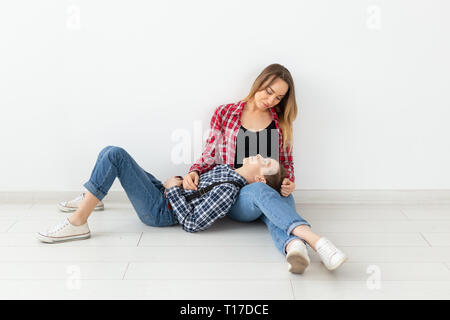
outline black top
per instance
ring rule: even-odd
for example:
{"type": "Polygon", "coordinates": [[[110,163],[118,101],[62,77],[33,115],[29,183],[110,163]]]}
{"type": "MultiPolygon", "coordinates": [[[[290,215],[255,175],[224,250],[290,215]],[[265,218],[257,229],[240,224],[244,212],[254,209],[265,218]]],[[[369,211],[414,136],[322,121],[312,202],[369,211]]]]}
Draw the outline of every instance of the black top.
{"type": "Polygon", "coordinates": [[[247,129],[241,125],[236,140],[236,144],[234,168],[238,168],[242,167],[244,157],[245,158],[259,154],[263,157],[268,157],[279,161],[279,144],[278,146],[279,133],[273,120],[266,128],[256,132],[247,129]]]}

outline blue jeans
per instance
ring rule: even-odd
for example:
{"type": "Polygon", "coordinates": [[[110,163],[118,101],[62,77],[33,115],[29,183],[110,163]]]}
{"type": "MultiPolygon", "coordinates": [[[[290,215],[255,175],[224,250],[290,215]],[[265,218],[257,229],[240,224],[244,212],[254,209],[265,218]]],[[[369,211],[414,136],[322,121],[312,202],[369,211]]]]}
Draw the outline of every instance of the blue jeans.
{"type": "Polygon", "coordinates": [[[245,186],[240,190],[238,198],[232,207],[228,216],[232,219],[243,222],[249,222],[260,218],[266,225],[278,250],[284,255],[286,254],[285,247],[293,239],[300,238],[290,233],[294,228],[300,225],[307,225],[311,227],[307,221],[300,217],[296,210],[294,199],[291,193],[288,197],[282,196],[274,189],[262,182],[257,182],[245,186]]]}
{"type": "Polygon", "coordinates": [[[136,162],[123,148],[114,146],[106,146],[99,154],[94,168],[89,179],[83,186],[97,198],[101,200],[105,197],[114,181],[117,176],[120,182],[133,206],[141,221],[146,225],[160,227],[173,225],[178,223],[173,211],[168,209],[168,200],[164,195],[164,187],[161,181],[156,178],[151,174],[142,169],[136,162]]]}

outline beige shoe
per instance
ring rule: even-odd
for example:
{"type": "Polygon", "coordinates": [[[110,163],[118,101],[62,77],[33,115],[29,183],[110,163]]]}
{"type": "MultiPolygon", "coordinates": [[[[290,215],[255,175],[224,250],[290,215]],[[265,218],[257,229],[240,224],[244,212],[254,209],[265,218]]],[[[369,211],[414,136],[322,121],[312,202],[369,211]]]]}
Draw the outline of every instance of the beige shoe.
{"type": "Polygon", "coordinates": [[[294,243],[290,247],[288,253],[287,251],[286,259],[289,264],[289,271],[292,273],[303,274],[305,270],[310,264],[310,258],[309,258],[306,246],[303,241],[299,240],[294,240],[294,243]]]}
{"type": "Polygon", "coordinates": [[[72,240],[77,240],[86,239],[90,237],[90,230],[87,221],[85,224],[78,226],[73,225],[67,217],[60,223],[46,230],[37,233],[37,239],[43,242],[50,243],[60,242],[72,240]]]}
{"type": "MultiPolygon", "coordinates": [[[[85,196],[85,192],[83,193],[77,197],[75,199],[59,203],[58,206],[59,209],[64,212],[73,212],[77,210],[85,196]]],[[[94,211],[103,210],[104,210],[104,205],[102,201],[99,201],[95,208],[94,207],[94,211]]]]}

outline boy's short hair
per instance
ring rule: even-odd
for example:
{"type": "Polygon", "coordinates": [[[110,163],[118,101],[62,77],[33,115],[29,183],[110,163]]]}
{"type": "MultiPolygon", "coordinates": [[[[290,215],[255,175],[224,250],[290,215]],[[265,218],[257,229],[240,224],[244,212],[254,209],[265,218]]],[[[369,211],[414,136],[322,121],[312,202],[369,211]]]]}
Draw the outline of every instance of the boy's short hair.
{"type": "Polygon", "coordinates": [[[286,171],[284,167],[280,162],[279,164],[279,169],[277,173],[276,174],[268,175],[264,175],[265,181],[266,179],[266,184],[273,188],[274,189],[281,194],[281,186],[283,181],[286,176],[286,171]]]}

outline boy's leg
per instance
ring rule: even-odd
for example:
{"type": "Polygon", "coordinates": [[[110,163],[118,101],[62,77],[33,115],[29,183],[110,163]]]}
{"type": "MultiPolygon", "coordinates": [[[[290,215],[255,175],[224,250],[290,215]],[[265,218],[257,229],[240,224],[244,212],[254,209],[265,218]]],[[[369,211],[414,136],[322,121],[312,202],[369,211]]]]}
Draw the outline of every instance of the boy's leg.
{"type": "Polygon", "coordinates": [[[106,147],[100,154],[90,178],[83,186],[89,191],[90,196],[86,198],[84,206],[80,206],[79,210],[75,214],[81,221],[83,217],[87,218],[94,208],[92,206],[95,200],[101,200],[105,197],[116,177],[118,177],[121,184],[139,217],[143,223],[153,226],[163,226],[172,225],[177,223],[173,215],[167,208],[168,200],[163,196],[162,183],[152,175],[141,168],[136,162],[123,148],[117,147],[106,147]]]}
{"type": "Polygon", "coordinates": [[[163,182],[158,179],[153,175],[150,173],[146,171],[144,171],[150,180],[155,186],[157,189],[162,190],[163,193],[164,191],[164,189],[163,182]]]}
{"type": "MultiPolygon", "coordinates": [[[[89,190],[85,192],[85,196],[76,211],[72,215],[69,220],[73,225],[77,226],[81,225],[85,223],[97,204],[100,200],[96,197],[95,197],[89,190]]],[[[105,154],[107,152],[115,146],[107,146],[101,150],[97,158],[96,163],[93,170],[101,166],[102,166],[102,162],[105,154]]]]}
{"type": "Polygon", "coordinates": [[[92,192],[86,191],[83,199],[76,211],[73,213],[71,217],[69,217],[69,221],[75,226],[79,226],[85,223],[88,219],[88,218],[95,208],[97,204],[100,201],[91,193],[92,192]]]}

